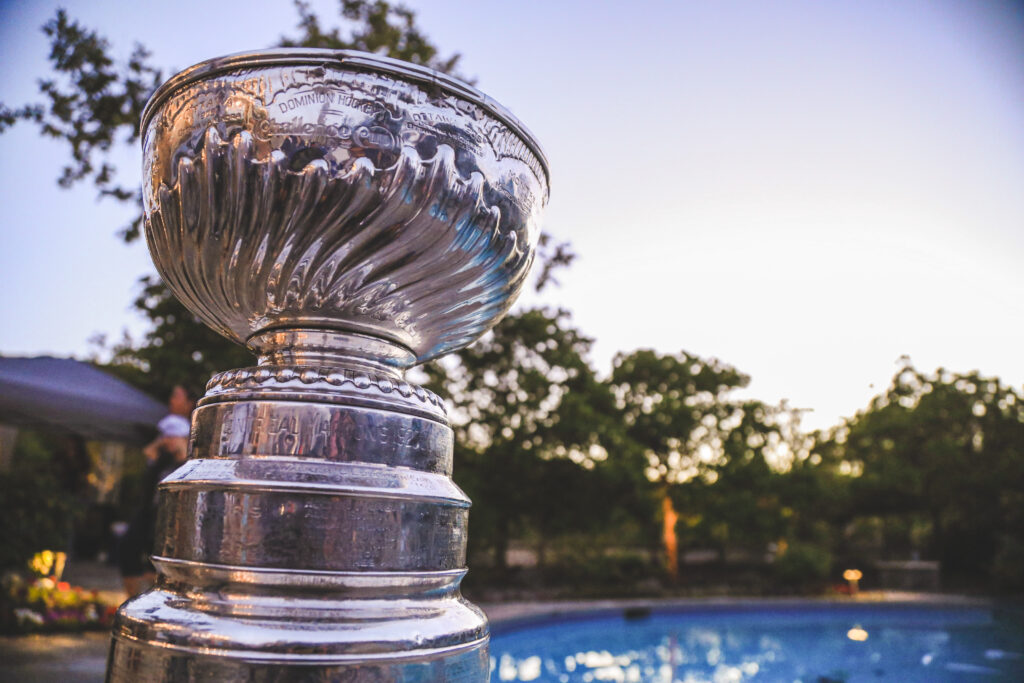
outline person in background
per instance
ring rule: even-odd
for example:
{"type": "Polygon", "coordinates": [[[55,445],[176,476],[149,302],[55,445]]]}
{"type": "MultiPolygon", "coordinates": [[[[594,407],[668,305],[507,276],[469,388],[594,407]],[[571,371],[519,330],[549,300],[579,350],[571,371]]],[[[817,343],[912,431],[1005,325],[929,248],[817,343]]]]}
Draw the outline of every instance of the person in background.
{"type": "Polygon", "coordinates": [[[142,481],[142,500],[121,541],[119,548],[119,565],[125,590],[129,597],[136,595],[146,586],[151,585],[155,579],[155,571],[148,557],[154,545],[155,535],[157,488],[159,482],[185,462],[191,423],[190,416],[195,404],[186,388],[179,385],[173,388],[168,402],[169,414],[158,422],[158,437],[143,449],[147,462],[142,481]]]}

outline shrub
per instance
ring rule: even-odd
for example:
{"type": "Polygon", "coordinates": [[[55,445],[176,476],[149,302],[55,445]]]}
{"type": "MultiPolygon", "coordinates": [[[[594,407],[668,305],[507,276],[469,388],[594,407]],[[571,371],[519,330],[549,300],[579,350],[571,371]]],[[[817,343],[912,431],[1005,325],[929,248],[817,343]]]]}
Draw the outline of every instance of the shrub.
{"type": "Polygon", "coordinates": [[[999,548],[993,561],[992,574],[997,586],[1004,590],[1019,592],[1024,590],[1024,543],[1020,538],[1009,535],[1003,535],[999,540],[999,548]]]}
{"type": "Polygon", "coordinates": [[[0,527],[0,571],[7,569],[23,570],[27,559],[42,548],[65,548],[68,542],[74,508],[73,501],[62,491],[54,477],[45,471],[21,468],[14,471],[0,474],[0,517],[4,522],[0,527]]]}
{"type": "Polygon", "coordinates": [[[783,587],[804,592],[816,590],[828,580],[832,568],[833,560],[832,554],[826,549],[817,545],[806,543],[793,543],[777,556],[772,566],[774,578],[783,587]]]}

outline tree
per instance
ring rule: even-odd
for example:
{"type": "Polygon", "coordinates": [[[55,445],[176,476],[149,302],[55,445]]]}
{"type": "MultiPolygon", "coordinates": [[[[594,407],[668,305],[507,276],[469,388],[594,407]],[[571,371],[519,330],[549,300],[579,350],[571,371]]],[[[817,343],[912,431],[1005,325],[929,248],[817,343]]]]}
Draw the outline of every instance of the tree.
{"type": "Polygon", "coordinates": [[[504,570],[510,540],[530,529],[539,535],[543,560],[543,540],[568,531],[584,531],[607,523],[615,509],[603,502],[632,495],[622,478],[606,476],[622,459],[608,454],[618,438],[613,399],[586,359],[592,341],[570,325],[568,312],[534,309],[508,316],[481,341],[428,368],[433,386],[445,389],[452,399],[458,463],[456,479],[475,501],[470,538],[491,550],[496,566],[504,570]]]}
{"type": "MultiPolygon", "coordinates": [[[[63,188],[91,180],[101,197],[134,204],[139,212],[119,233],[128,242],[139,238],[143,224],[140,188],[120,185],[110,152],[119,144],[138,144],[141,112],[165,73],[151,64],[145,47],[136,44],[125,63],[115,61],[109,40],[59,11],[42,29],[50,39],[53,76],[40,82],[41,101],[12,109],[0,104],[0,132],[20,120],[36,124],[43,135],[66,141],[70,159],[57,183],[63,188]]],[[[154,325],[141,340],[125,339],[99,351],[111,353],[110,369],[156,395],[165,395],[174,384],[200,389],[214,372],[251,364],[251,353],[211,331],[173,297],[157,277],[144,277],[134,307],[154,325]]],[[[420,64],[455,75],[460,54],[443,55],[418,27],[413,10],[384,0],[339,0],[341,27],[326,28],[305,2],[295,2],[299,20],[297,35],[281,38],[280,45],[368,51],[420,64]]],[[[572,248],[545,235],[541,237],[539,288],[554,281],[553,272],[573,260],[572,248]]]]}
{"type": "Polygon", "coordinates": [[[905,358],[888,391],[830,435],[819,448],[834,453],[850,476],[851,516],[881,518],[885,523],[886,552],[900,557],[917,550],[942,561],[946,573],[977,577],[1022,575],[1024,557],[1015,550],[1024,546],[1020,512],[1024,497],[1024,410],[1019,394],[996,378],[973,373],[959,374],[940,369],[930,375],[917,370],[905,358]],[[915,530],[925,530],[923,542],[911,534],[915,530]]]}
{"type": "Polygon", "coordinates": [[[381,0],[340,0],[340,16],[348,22],[345,30],[337,27],[326,30],[322,29],[319,18],[311,11],[308,1],[296,0],[295,4],[300,18],[298,26],[301,32],[298,38],[282,37],[280,46],[356,50],[380,54],[397,59],[423,65],[448,74],[458,75],[456,70],[460,55],[455,53],[447,57],[441,57],[438,50],[421,31],[416,23],[414,12],[403,5],[381,0]]]}
{"type": "Polygon", "coordinates": [[[621,353],[615,357],[610,382],[616,395],[621,419],[629,437],[642,451],[647,461],[645,471],[649,480],[657,483],[662,510],[662,537],[668,574],[674,581],[678,575],[678,561],[676,527],[678,519],[673,495],[679,486],[691,484],[680,493],[691,494],[696,487],[695,482],[715,480],[713,466],[721,456],[723,426],[735,413],[734,406],[725,399],[730,391],[747,385],[749,378],[733,368],[715,359],[706,359],[684,352],[672,355],[661,355],[651,350],[639,350],[627,355],[621,353]]]}
{"type": "MultiPolygon", "coordinates": [[[[67,142],[71,158],[57,183],[64,188],[91,179],[101,197],[134,203],[139,212],[119,234],[128,242],[139,238],[143,224],[140,188],[120,185],[109,153],[120,143],[137,144],[140,134],[141,115],[146,103],[164,79],[164,71],[149,63],[150,53],[137,43],[124,63],[115,62],[109,41],[94,30],[84,27],[61,9],[41,29],[51,41],[50,59],[55,77],[39,81],[43,101],[12,109],[0,104],[0,132],[21,119],[37,124],[41,134],[67,142]]],[[[416,25],[414,13],[402,5],[380,0],[340,0],[340,14],[346,23],[345,28],[324,29],[305,1],[297,0],[299,36],[281,38],[280,45],[368,51],[428,66],[455,75],[459,53],[443,58],[416,25]]]]}
{"type": "Polygon", "coordinates": [[[746,547],[757,554],[763,554],[768,544],[786,536],[786,511],[780,492],[780,485],[793,460],[791,449],[780,428],[783,417],[789,417],[785,407],[777,408],[755,400],[746,400],[734,405],[732,416],[721,424],[721,452],[716,461],[710,464],[710,475],[703,478],[710,482],[703,506],[703,516],[707,523],[706,537],[723,555],[727,545],[746,547]]]}
{"type": "Polygon", "coordinates": [[[784,524],[782,540],[788,547],[819,548],[822,553],[834,555],[838,548],[837,540],[849,521],[849,500],[850,478],[843,465],[841,456],[833,449],[823,447],[821,434],[817,432],[811,435],[802,433],[797,422],[796,429],[790,429],[788,438],[799,445],[794,450],[795,455],[788,468],[778,480],[778,492],[784,524]]]}

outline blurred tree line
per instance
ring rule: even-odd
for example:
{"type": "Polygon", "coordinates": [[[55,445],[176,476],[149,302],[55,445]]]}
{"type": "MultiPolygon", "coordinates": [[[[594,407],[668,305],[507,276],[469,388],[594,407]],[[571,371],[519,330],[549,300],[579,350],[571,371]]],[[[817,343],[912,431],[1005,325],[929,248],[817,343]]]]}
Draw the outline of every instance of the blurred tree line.
{"type": "MultiPolygon", "coordinates": [[[[950,577],[976,585],[1024,589],[1024,411],[1019,393],[997,379],[940,370],[925,375],[904,359],[889,389],[864,410],[826,433],[803,433],[798,409],[736,396],[750,378],[722,361],[685,352],[663,354],[647,349],[617,355],[608,377],[599,376],[588,357],[592,341],[574,327],[567,311],[539,308],[512,313],[478,343],[424,369],[428,386],[449,399],[456,437],[456,480],[472,497],[470,581],[493,586],[565,586],[572,590],[619,593],[697,583],[724,576],[748,590],[817,590],[845,568],[878,559],[934,558],[950,577]],[[516,551],[527,552],[529,568],[510,565],[516,551]],[[700,550],[703,563],[679,563],[700,550]]],[[[137,44],[125,62],[115,61],[109,42],[60,11],[43,29],[51,42],[52,76],[39,84],[43,101],[13,109],[0,105],[0,130],[23,120],[69,145],[69,162],[58,181],[64,187],[91,180],[101,196],[140,205],[140,190],[121,186],[108,154],[120,142],[138,143],[141,108],[165,75],[150,64],[147,51],[137,44]]],[[[156,276],[143,279],[135,306],[153,325],[142,339],[126,338],[104,349],[105,367],[159,397],[180,383],[198,392],[213,372],[252,364],[252,354],[215,334],[176,301],[156,276]]],[[[304,2],[297,2],[298,33],[280,44],[372,51],[456,74],[460,55],[443,56],[418,27],[412,10],[380,0],[340,0],[342,27],[325,28],[304,2]]],[[[571,247],[543,234],[535,288],[547,287],[574,258],[571,247]]],[[[140,237],[142,211],[120,233],[127,242],[140,237]]]]}

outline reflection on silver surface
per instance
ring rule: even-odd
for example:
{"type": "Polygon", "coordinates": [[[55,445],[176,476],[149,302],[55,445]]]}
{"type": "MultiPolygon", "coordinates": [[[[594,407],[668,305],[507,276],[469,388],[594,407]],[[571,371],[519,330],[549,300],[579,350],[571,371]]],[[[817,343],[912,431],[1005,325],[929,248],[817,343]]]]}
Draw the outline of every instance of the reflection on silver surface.
{"type": "Polygon", "coordinates": [[[194,415],[189,462],[161,483],[155,564],[161,574],[157,587],[120,607],[107,672],[110,681],[244,680],[249,681],[484,681],[488,675],[487,621],[458,591],[465,567],[468,498],[451,482],[452,434],[441,399],[403,379],[406,368],[470,343],[500,319],[516,298],[531,264],[548,187],[546,162],[532,136],[503,107],[468,86],[420,67],[357,53],[311,50],[272,50],[209,61],[174,77],[150,100],[143,121],[146,233],[154,261],[174,295],[211,327],[254,350],[259,364],[215,375],[194,415]]]}
{"type": "Polygon", "coordinates": [[[472,342],[503,315],[522,286],[533,257],[540,211],[547,199],[547,171],[535,142],[516,120],[482,95],[439,74],[389,60],[339,51],[277,51],[217,60],[171,79],[147,108],[144,131],[146,233],[156,266],[175,294],[206,323],[242,343],[267,330],[348,330],[398,347],[389,359],[376,349],[365,355],[402,366],[434,357],[472,342]]]}

